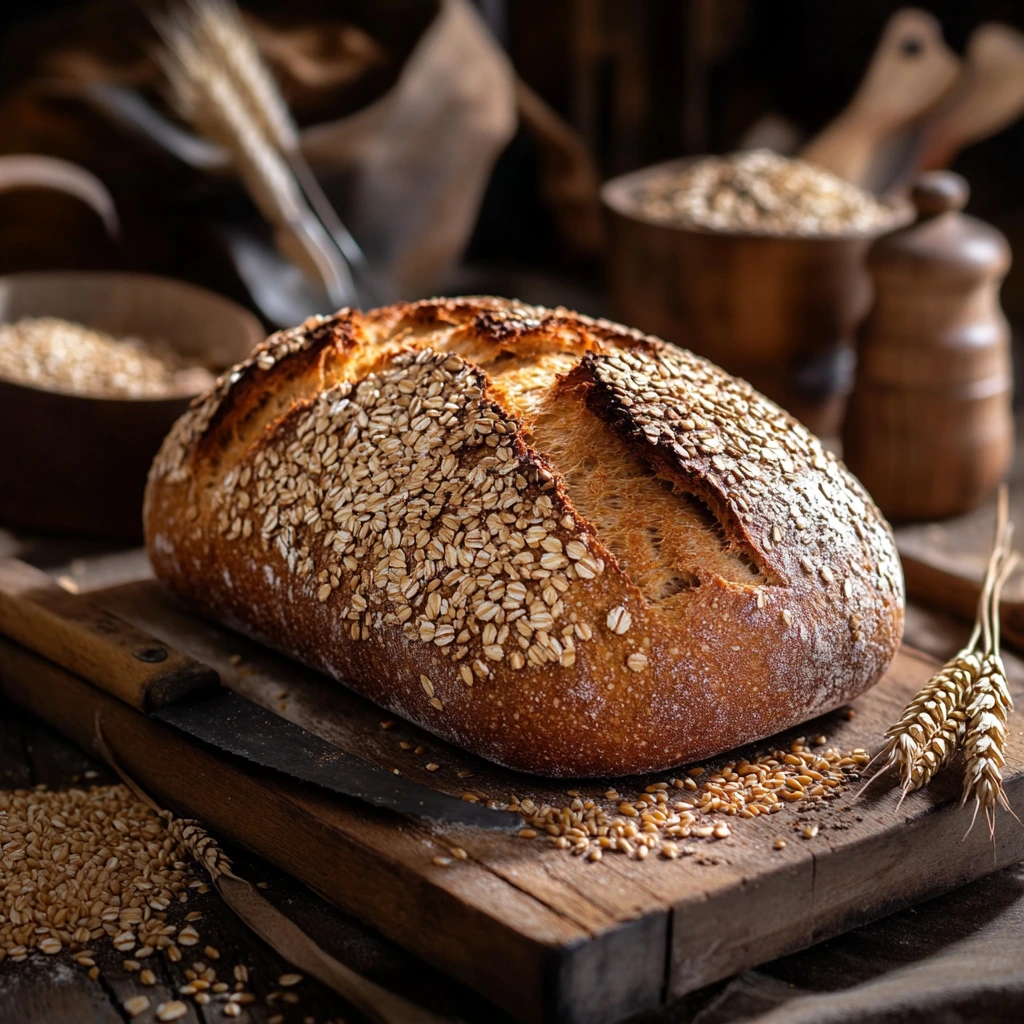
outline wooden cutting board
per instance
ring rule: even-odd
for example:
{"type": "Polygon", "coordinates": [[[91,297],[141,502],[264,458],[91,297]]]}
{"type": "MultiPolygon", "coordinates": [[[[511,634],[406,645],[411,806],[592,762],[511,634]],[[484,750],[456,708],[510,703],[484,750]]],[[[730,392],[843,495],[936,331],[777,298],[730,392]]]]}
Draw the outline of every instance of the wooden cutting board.
{"type": "MultiPolygon", "coordinates": [[[[612,854],[593,864],[534,840],[458,826],[429,825],[340,799],[214,754],[7,641],[0,639],[0,690],[87,748],[92,743],[96,713],[125,769],[167,805],[208,822],[215,831],[296,875],[318,892],[525,1021],[603,1024],[649,1008],[740,970],[815,943],[1024,858],[1024,830],[1000,812],[994,844],[979,826],[963,840],[970,814],[956,806],[959,778],[955,769],[897,807],[897,793],[881,784],[856,802],[856,786],[825,807],[799,813],[791,806],[767,819],[730,819],[731,839],[698,843],[699,854],[676,861],[632,861],[612,854]],[[454,845],[466,849],[469,859],[439,868],[431,859],[454,845]],[[816,838],[804,841],[795,830],[808,822],[821,826],[816,838]],[[771,845],[779,835],[789,842],[781,851],[771,845]]],[[[78,562],[74,582],[95,601],[220,671],[226,684],[349,750],[442,790],[567,803],[566,788],[597,796],[609,782],[559,784],[510,773],[472,757],[399,720],[382,730],[387,715],[339,686],[221,628],[194,618],[168,599],[137,554],[78,562]],[[400,748],[402,742],[426,747],[422,755],[400,748]]],[[[904,648],[879,686],[853,704],[855,718],[838,711],[747,750],[748,756],[803,735],[825,734],[837,748],[878,747],[883,730],[936,667],[929,658],[904,648]]],[[[1006,787],[1012,802],[1024,805],[1024,731],[1015,718],[1010,728],[1006,787]]],[[[653,778],[616,782],[623,796],[634,796],[653,778]]]]}

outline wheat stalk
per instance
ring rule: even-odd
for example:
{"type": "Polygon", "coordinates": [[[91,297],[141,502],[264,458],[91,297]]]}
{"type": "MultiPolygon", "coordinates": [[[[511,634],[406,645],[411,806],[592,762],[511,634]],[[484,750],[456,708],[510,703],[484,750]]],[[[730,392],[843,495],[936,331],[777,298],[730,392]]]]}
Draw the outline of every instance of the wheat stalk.
{"type": "Polygon", "coordinates": [[[973,631],[965,646],[939,670],[905,708],[899,720],[886,731],[887,742],[874,758],[885,760],[882,772],[897,766],[902,774],[905,791],[911,785],[914,763],[924,752],[934,735],[945,730],[952,712],[964,705],[969,688],[981,669],[981,660],[977,650],[979,641],[990,636],[987,624],[990,595],[999,571],[1008,523],[1008,508],[1001,490],[998,503],[995,539],[987,566],[973,631]]]}
{"type": "Polygon", "coordinates": [[[340,220],[301,150],[299,130],[274,75],[262,57],[233,0],[190,0],[191,16],[190,27],[201,49],[223,69],[234,85],[240,100],[266,137],[284,156],[312,208],[349,263],[365,270],[365,257],[352,235],[340,220]]]}
{"type": "Polygon", "coordinates": [[[187,20],[179,16],[156,19],[156,25],[166,45],[159,57],[168,78],[175,107],[205,137],[228,150],[247,191],[266,220],[274,227],[280,249],[322,282],[332,302],[343,306],[350,298],[352,289],[346,266],[333,249],[331,241],[312,214],[289,164],[268,139],[225,63],[209,51],[187,20]]]}
{"type": "Polygon", "coordinates": [[[989,610],[986,618],[985,655],[981,671],[970,688],[966,710],[966,727],[964,739],[966,762],[961,805],[974,797],[975,807],[971,822],[972,828],[979,810],[983,811],[989,827],[990,835],[994,835],[996,806],[1000,804],[1013,814],[1003,787],[1001,769],[1005,763],[1003,752],[1006,738],[1006,722],[1014,707],[1000,653],[1000,621],[998,612],[1001,589],[1017,561],[1016,555],[1006,555],[989,594],[989,610]]]}
{"type": "Polygon", "coordinates": [[[1001,774],[1007,719],[1013,707],[1000,650],[999,602],[1003,586],[1018,560],[1010,549],[1013,528],[1008,519],[1008,496],[1004,485],[998,496],[995,538],[983,582],[974,629],[966,645],[936,673],[906,707],[899,720],[886,733],[887,742],[873,760],[885,761],[876,778],[894,766],[902,777],[903,797],[925,785],[963,749],[966,757],[961,804],[974,797],[975,811],[971,827],[981,809],[994,835],[994,812],[999,803],[1012,812],[1003,787],[1001,774]]]}

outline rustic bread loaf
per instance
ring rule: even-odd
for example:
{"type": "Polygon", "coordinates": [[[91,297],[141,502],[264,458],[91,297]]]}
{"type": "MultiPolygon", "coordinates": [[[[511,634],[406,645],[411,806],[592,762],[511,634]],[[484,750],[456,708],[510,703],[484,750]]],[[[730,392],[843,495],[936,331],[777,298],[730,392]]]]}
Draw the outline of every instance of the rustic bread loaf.
{"type": "Polygon", "coordinates": [[[668,768],[772,733],[842,704],[876,681],[899,646],[903,615],[902,575],[889,528],[861,486],[808,431],[750,387],[696,356],[615,324],[492,298],[468,298],[400,304],[368,313],[347,310],[274,335],[227,375],[177,423],[153,465],[144,508],[147,545],[157,577],[198,609],[329,673],[377,703],[468,750],[518,770],[564,776],[615,775],[668,768]]]}

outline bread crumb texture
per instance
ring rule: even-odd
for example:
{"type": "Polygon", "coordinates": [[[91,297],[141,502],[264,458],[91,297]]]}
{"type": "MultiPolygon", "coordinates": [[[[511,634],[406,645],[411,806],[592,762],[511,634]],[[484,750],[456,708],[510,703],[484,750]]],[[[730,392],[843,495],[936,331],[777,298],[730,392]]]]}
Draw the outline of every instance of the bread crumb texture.
{"type": "Polygon", "coordinates": [[[806,429],[747,385],[699,357],[610,322],[493,298],[462,298],[399,304],[368,313],[346,310],[274,335],[220,380],[174,427],[152,467],[145,506],[146,541],[158,578],[200,610],[296,656],[391,710],[484,757],[520,770],[552,775],[617,775],[665,768],[765,736],[843,703],[876,681],[894,655],[903,627],[903,580],[889,527],[857,481],[806,429]]]}

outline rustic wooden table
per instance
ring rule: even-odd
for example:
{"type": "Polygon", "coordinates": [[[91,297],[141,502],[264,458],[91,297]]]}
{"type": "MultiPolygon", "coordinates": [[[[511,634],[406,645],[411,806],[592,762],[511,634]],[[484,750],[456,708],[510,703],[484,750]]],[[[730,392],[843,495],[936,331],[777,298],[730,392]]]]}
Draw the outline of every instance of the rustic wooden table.
{"type": "MultiPolygon", "coordinates": [[[[242,875],[254,882],[266,882],[264,893],[337,958],[363,974],[454,1021],[501,1024],[510,1020],[480,998],[366,927],[322,901],[302,885],[263,862],[232,849],[242,875]]],[[[121,1001],[142,991],[136,977],[122,968],[122,955],[96,944],[100,976],[94,980],[64,952],[54,957],[34,955],[22,963],[0,962],[0,1024],[112,1024],[127,1019],[121,1001]]],[[[266,996],[279,987],[276,979],[290,968],[264,943],[251,935],[212,892],[189,901],[189,907],[203,913],[203,938],[221,951],[220,965],[244,964],[250,975],[249,989],[258,997],[239,1020],[262,1024],[281,1013],[285,1024],[364,1020],[335,994],[309,979],[290,991],[299,997],[297,1003],[266,1002],[266,996]]],[[[106,768],[38,722],[0,702],[0,789],[45,785],[56,788],[87,782],[113,781],[106,768]]],[[[916,646],[943,657],[956,648],[967,631],[965,625],[913,606],[908,617],[907,640],[916,646]]],[[[730,982],[725,981],[696,992],[652,1015],[643,1015],[642,1024],[684,1024],[718,1001],[730,982]]],[[[828,953],[811,950],[761,968],[759,972],[784,979],[805,968],[813,977],[817,960],[827,961],[828,953]]],[[[159,957],[158,985],[146,991],[153,1005],[170,998],[184,979],[159,957]]],[[[187,1022],[223,1020],[221,1008],[195,1006],[190,1000],[187,1022]]],[[[1024,677],[1024,662],[1010,654],[1008,669],[1024,677]]],[[[59,563],[64,553],[51,548],[46,554],[59,563]]],[[[143,1024],[154,1020],[151,1009],[137,1019],[143,1024]]],[[[25,558],[34,555],[20,544],[17,553],[25,558]]],[[[887,927],[883,922],[862,931],[887,927]]],[[[716,1016],[715,1021],[735,1018],[716,1016]]]]}
{"type": "MultiPolygon", "coordinates": [[[[239,874],[252,881],[266,883],[263,895],[294,919],[331,954],[360,973],[433,1009],[455,1021],[503,1023],[503,1018],[479,997],[452,982],[357,921],[330,907],[299,883],[265,863],[231,849],[239,874]]],[[[120,1024],[125,1018],[120,1001],[139,992],[149,995],[152,1005],[174,997],[172,989],[186,980],[160,956],[148,962],[158,973],[158,984],[146,990],[122,966],[123,957],[106,942],[93,944],[100,977],[91,981],[84,968],[77,966],[66,951],[53,958],[36,955],[21,963],[0,963],[0,1024],[120,1024]]],[[[276,979],[293,968],[242,925],[212,891],[189,899],[188,909],[202,912],[203,940],[220,950],[221,974],[229,978],[234,964],[245,964],[250,976],[249,988],[259,999],[239,1020],[262,1024],[275,1014],[283,1014],[287,1024],[306,1021],[360,1023],[365,1020],[332,992],[310,978],[289,991],[300,997],[297,1004],[266,1005],[265,996],[279,987],[276,979]]],[[[0,788],[9,789],[46,785],[53,788],[118,782],[107,767],[18,710],[0,702],[0,788]]],[[[188,1000],[190,1011],[183,1021],[193,1024],[225,1020],[218,1006],[198,1007],[188,1000]]],[[[152,1011],[136,1019],[146,1024],[153,1019],[152,1011]]]]}

